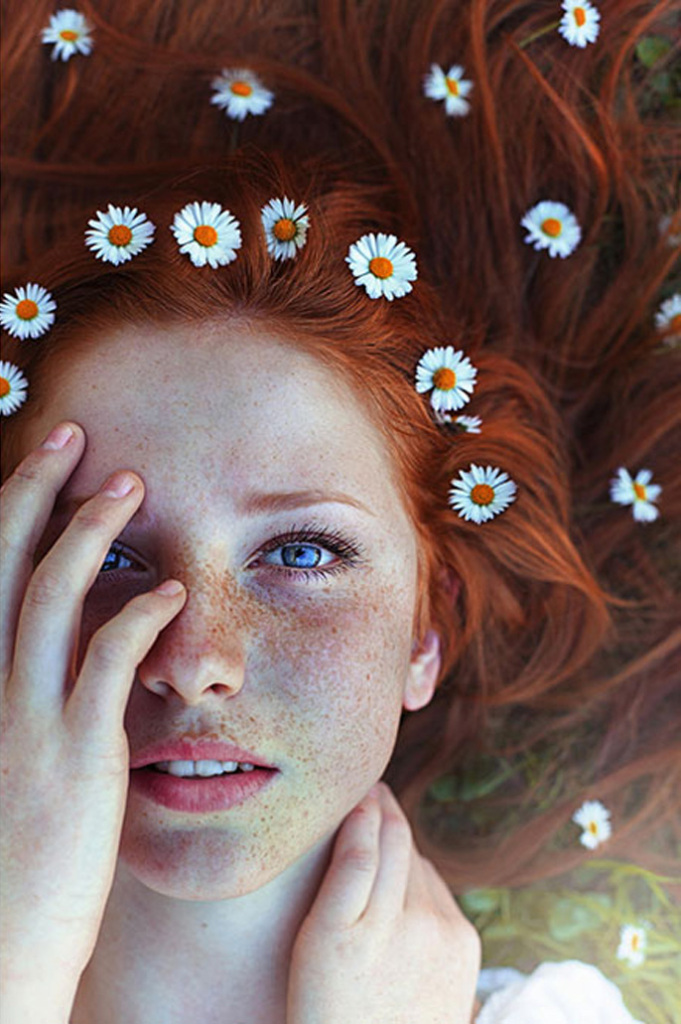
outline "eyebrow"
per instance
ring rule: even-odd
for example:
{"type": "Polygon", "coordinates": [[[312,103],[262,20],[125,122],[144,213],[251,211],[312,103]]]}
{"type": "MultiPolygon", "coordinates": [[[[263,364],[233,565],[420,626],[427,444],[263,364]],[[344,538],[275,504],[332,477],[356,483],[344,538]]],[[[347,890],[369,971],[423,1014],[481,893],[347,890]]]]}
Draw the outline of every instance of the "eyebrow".
{"type": "MultiPolygon", "coordinates": [[[[355,498],[342,492],[313,490],[278,492],[251,492],[238,505],[238,511],[243,515],[251,515],[262,512],[288,510],[320,504],[346,504],[372,516],[377,514],[355,498]]],[[[54,506],[53,516],[64,516],[74,511],[95,495],[65,497],[58,496],[54,506]]],[[[146,517],[142,505],[130,519],[143,521],[146,517]]]]}

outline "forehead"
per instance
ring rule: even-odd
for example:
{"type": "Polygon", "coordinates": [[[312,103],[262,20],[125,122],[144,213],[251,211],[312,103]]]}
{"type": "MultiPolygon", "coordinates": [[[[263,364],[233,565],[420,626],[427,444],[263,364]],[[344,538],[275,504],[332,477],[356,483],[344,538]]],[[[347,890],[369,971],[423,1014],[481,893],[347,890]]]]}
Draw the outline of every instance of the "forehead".
{"type": "Polygon", "coordinates": [[[212,325],[188,325],[167,327],[126,328],[93,343],[92,348],[62,362],[42,413],[30,426],[25,439],[25,450],[38,443],[46,431],[62,418],[79,422],[87,432],[87,451],[69,483],[69,491],[78,491],[77,485],[98,487],[103,474],[123,465],[147,474],[162,466],[165,479],[192,486],[201,478],[210,488],[264,489],[263,484],[285,487],[324,487],[345,490],[353,486],[381,511],[388,504],[397,505],[396,514],[404,515],[386,442],[343,376],[314,356],[261,329],[212,325]]]}

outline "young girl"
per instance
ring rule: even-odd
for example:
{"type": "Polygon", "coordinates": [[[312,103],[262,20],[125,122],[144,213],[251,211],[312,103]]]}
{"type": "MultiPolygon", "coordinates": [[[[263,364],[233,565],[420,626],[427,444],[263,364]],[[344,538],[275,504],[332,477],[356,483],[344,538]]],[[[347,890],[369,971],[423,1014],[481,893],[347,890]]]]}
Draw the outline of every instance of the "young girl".
{"type": "MultiPolygon", "coordinates": [[[[3,1019],[11,1022],[273,1024],[501,1024],[509,1019],[633,1022],[617,989],[589,964],[548,964],[476,1005],[479,939],[452,896],[478,884],[521,884],[566,870],[582,857],[555,837],[582,801],[606,796],[615,823],[608,850],[663,870],[671,865],[664,842],[649,842],[653,819],[673,837],[678,731],[673,611],[663,558],[679,489],[673,471],[678,384],[672,372],[677,300],[668,282],[675,256],[672,170],[662,160],[672,130],[632,52],[642,33],[669,34],[668,5],[604,4],[601,24],[590,5],[459,3],[146,3],[102,1],[55,14],[51,4],[9,5],[5,27],[7,193],[3,360],[2,876],[3,1019]],[[547,748],[566,787],[543,815],[516,781],[483,819],[460,812],[446,842],[436,843],[417,814],[430,783],[481,756],[547,748]]],[[[594,849],[611,826],[593,814],[584,827],[594,849]]]]}

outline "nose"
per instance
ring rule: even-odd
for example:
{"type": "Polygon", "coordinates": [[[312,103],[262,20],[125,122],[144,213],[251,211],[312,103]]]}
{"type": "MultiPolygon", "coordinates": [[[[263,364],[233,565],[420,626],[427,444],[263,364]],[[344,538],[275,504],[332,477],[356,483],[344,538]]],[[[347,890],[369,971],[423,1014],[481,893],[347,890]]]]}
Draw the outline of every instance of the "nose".
{"type": "Polygon", "coordinates": [[[189,706],[198,704],[208,691],[225,698],[237,695],[244,684],[245,673],[247,617],[233,582],[226,577],[217,580],[214,571],[198,579],[182,573],[178,574],[187,587],[187,599],[181,611],[161,633],[147,655],[138,666],[137,674],[140,681],[151,692],[164,697],[174,694],[189,706]]]}

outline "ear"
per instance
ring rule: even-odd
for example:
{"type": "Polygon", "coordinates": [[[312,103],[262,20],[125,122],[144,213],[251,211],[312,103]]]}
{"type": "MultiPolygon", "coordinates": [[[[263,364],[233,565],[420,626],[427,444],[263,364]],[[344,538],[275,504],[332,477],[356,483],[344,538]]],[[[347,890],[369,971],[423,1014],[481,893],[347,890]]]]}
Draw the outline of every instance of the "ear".
{"type": "Polygon", "coordinates": [[[425,635],[420,645],[415,645],[411,657],[407,681],[403,697],[403,707],[407,710],[412,711],[420,709],[429,703],[434,693],[441,665],[440,639],[438,634],[433,630],[428,630],[425,635]]]}

